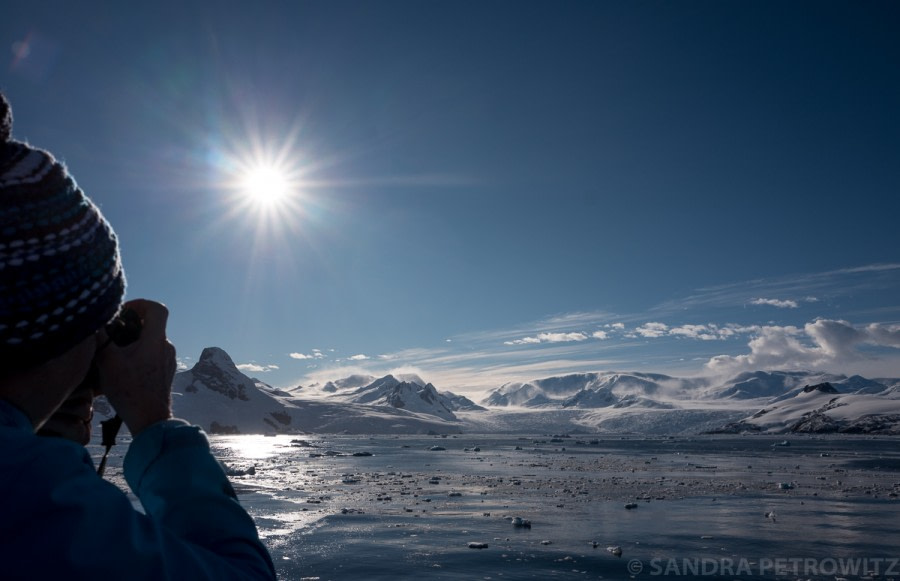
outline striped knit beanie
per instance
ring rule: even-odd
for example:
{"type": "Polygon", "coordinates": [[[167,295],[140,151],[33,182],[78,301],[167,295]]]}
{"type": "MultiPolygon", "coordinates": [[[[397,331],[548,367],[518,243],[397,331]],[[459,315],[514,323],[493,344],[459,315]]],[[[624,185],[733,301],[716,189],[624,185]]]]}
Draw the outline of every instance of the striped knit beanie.
{"type": "Polygon", "coordinates": [[[96,206],[86,197],[66,170],[50,153],[11,139],[12,113],[8,102],[0,92],[0,376],[31,367],[63,354],[100,329],[116,315],[123,300],[125,281],[115,234],[96,206]]]}

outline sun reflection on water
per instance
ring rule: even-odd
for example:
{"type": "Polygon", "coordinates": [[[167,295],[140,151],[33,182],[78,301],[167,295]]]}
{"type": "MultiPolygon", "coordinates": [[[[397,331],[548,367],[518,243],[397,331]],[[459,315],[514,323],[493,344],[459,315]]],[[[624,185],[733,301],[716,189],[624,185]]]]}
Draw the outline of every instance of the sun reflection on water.
{"type": "Polygon", "coordinates": [[[280,450],[290,446],[291,436],[238,435],[232,436],[217,436],[213,445],[228,450],[227,456],[251,460],[258,460],[271,458],[279,454],[280,450]]]}

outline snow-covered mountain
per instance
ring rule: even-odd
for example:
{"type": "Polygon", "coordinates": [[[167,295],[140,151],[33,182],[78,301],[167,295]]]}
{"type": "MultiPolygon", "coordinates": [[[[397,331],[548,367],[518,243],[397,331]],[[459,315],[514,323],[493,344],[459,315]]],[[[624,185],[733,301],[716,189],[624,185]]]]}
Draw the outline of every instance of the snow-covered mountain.
{"type": "MultiPolygon", "coordinates": [[[[244,375],[221,348],[205,348],[194,368],[176,374],[173,386],[174,414],[197,424],[210,433],[443,433],[478,432],[692,434],[709,431],[861,431],[900,432],[900,379],[878,379],[809,372],[775,371],[743,373],[729,379],[681,378],[658,374],[634,372],[578,373],[504,384],[481,401],[488,409],[449,391],[440,391],[416,375],[396,374],[379,377],[358,374],[304,387],[280,389],[244,375]]],[[[95,407],[98,421],[113,412],[100,399],[95,407]]]]}
{"type": "Polygon", "coordinates": [[[339,388],[359,392],[358,398],[312,399],[300,397],[297,391],[290,392],[272,387],[244,375],[223,349],[212,347],[203,350],[199,360],[192,369],[176,374],[173,386],[173,410],[176,416],[198,424],[210,433],[290,433],[313,432],[342,433],[454,433],[461,431],[452,412],[431,385],[420,386],[394,380],[393,386],[387,379],[381,383],[382,390],[372,389],[366,392],[370,397],[351,387],[352,381],[346,382],[339,388]]]}
{"type": "Polygon", "coordinates": [[[349,403],[370,404],[385,406],[434,415],[446,420],[457,420],[447,400],[440,395],[430,383],[423,385],[414,381],[401,381],[390,374],[374,381],[368,385],[333,396],[349,403]]]}
{"type": "Polygon", "coordinates": [[[793,397],[806,386],[824,383],[829,383],[842,393],[881,393],[888,387],[877,380],[867,379],[857,375],[849,377],[842,375],[796,371],[757,371],[742,373],[721,384],[713,386],[706,392],[708,397],[736,399],[754,399],[762,397],[780,398],[793,397]]]}
{"type": "Polygon", "coordinates": [[[441,391],[440,394],[444,399],[448,407],[455,412],[460,411],[486,411],[486,408],[479,405],[467,397],[453,393],[449,391],[441,391]]]}
{"type": "MultiPolygon", "coordinates": [[[[730,433],[751,432],[782,433],[786,432],[900,434],[900,396],[893,394],[885,395],[873,394],[858,390],[853,393],[841,393],[836,386],[827,382],[802,388],[791,397],[778,399],[774,404],[765,407],[748,417],[713,431],[730,433]]],[[[859,382],[849,382],[853,386],[859,382]]]]}
{"type": "MultiPolygon", "coordinates": [[[[758,371],[745,373],[723,380],[707,378],[680,378],[650,373],[583,373],[505,384],[488,395],[482,402],[498,415],[495,422],[499,429],[521,425],[531,417],[537,424],[552,419],[557,428],[564,422],[587,431],[650,433],[694,433],[719,430],[726,425],[733,429],[757,430],[751,425],[745,426],[740,422],[763,408],[771,408],[785,402],[808,402],[808,386],[826,383],[841,397],[843,423],[831,425],[834,430],[845,429],[854,421],[850,416],[857,411],[871,417],[870,407],[880,405],[890,411],[896,402],[886,402],[890,398],[900,398],[900,390],[895,379],[870,380],[862,377],[798,371],[758,371]]],[[[464,415],[462,419],[482,428],[485,419],[464,415]]],[[[795,424],[810,409],[790,407],[801,412],[794,418],[795,424]]]]}
{"type": "Polygon", "coordinates": [[[223,349],[212,347],[204,349],[198,361],[193,368],[176,374],[173,384],[173,411],[176,417],[184,418],[199,425],[211,433],[257,433],[291,431],[299,431],[292,426],[294,406],[282,399],[272,391],[260,389],[255,381],[239,371],[229,356],[223,349]]]}
{"type": "Polygon", "coordinates": [[[335,393],[341,390],[352,388],[357,388],[365,386],[374,381],[376,377],[369,375],[355,374],[344,378],[328,382],[320,389],[327,393],[335,393]]]}
{"type": "Polygon", "coordinates": [[[615,406],[624,396],[658,396],[666,392],[683,389],[691,385],[689,380],[678,379],[664,375],[634,372],[632,373],[582,373],[538,379],[523,383],[519,382],[506,383],[494,391],[481,402],[485,405],[506,407],[513,406],[537,408],[563,407],[592,408],[615,406]]]}
{"type": "Polygon", "coordinates": [[[454,410],[481,410],[485,409],[465,397],[451,392],[440,392],[431,384],[414,375],[395,376],[390,374],[373,380],[365,384],[357,386],[366,376],[356,376],[328,382],[320,389],[327,395],[325,400],[385,406],[432,415],[448,420],[456,420],[454,410]]]}
{"type": "Polygon", "coordinates": [[[679,378],[658,374],[632,372],[580,373],[521,382],[508,383],[493,391],[481,403],[495,407],[556,408],[573,408],[590,409],[641,405],[653,408],[678,406],[681,401],[733,401],[736,407],[755,405],[749,400],[772,399],[776,400],[795,397],[805,386],[828,382],[842,393],[887,394],[897,380],[870,380],[857,375],[849,376],[801,371],[758,371],[741,373],[729,379],[714,382],[708,378],[679,378]]]}

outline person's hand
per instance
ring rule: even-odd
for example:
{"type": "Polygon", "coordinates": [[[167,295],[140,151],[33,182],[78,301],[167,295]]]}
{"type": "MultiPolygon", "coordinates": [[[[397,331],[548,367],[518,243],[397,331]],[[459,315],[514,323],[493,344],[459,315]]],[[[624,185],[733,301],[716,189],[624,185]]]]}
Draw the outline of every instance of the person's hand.
{"type": "Polygon", "coordinates": [[[168,311],[161,303],[140,299],[126,302],[125,307],[134,311],[140,316],[143,326],[139,339],[134,343],[121,347],[111,343],[97,353],[96,360],[99,369],[100,389],[134,436],[150,425],[172,417],[171,402],[171,387],[176,368],[175,347],[166,339],[166,326],[168,311]]]}

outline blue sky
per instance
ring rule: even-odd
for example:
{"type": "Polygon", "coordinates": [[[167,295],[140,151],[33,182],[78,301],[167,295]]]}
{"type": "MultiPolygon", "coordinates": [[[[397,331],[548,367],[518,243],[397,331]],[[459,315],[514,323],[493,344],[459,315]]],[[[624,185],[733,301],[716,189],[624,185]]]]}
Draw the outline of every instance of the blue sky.
{"type": "Polygon", "coordinates": [[[274,385],[289,386],[358,371],[415,370],[440,388],[469,393],[504,382],[573,371],[616,369],[696,374],[789,368],[900,377],[900,201],[900,75],[900,8],[889,2],[212,2],[189,0],[142,4],[32,2],[5,16],[0,27],[7,62],[0,83],[14,105],[16,135],[63,158],[84,190],[99,204],[120,235],[131,296],[156,298],[171,307],[170,336],[189,367],[205,346],[222,346],[247,372],[274,385]],[[290,181],[289,198],[263,210],[238,187],[248,169],[262,161],[280,166],[290,181]]]}

